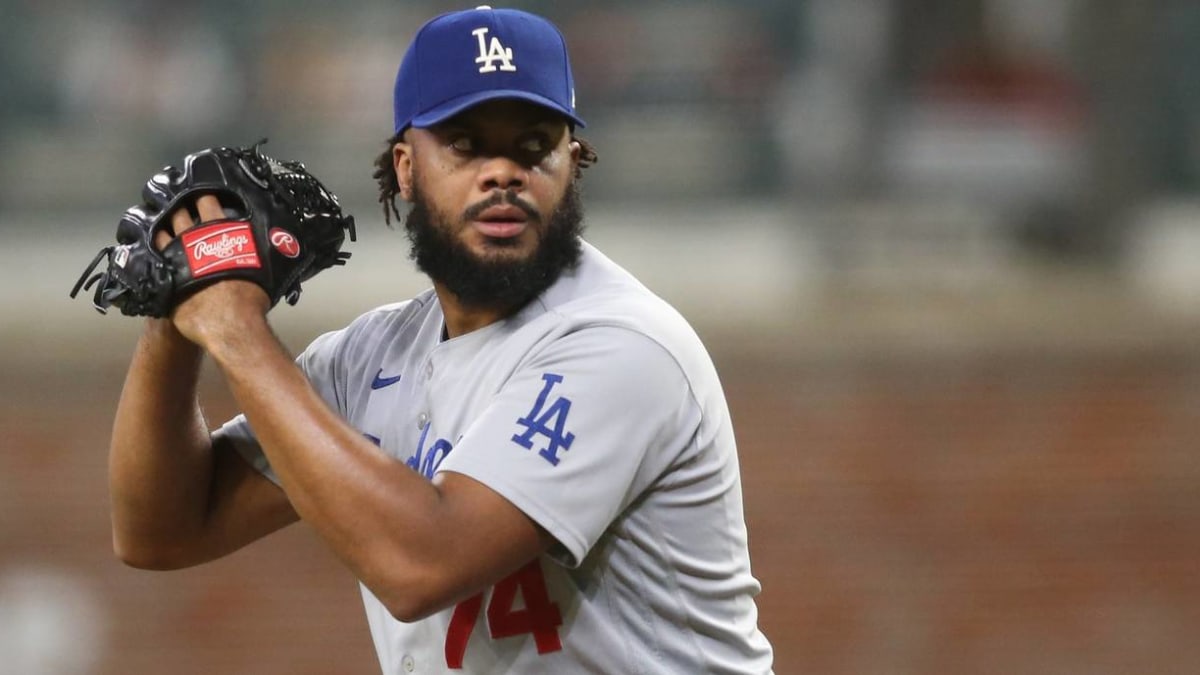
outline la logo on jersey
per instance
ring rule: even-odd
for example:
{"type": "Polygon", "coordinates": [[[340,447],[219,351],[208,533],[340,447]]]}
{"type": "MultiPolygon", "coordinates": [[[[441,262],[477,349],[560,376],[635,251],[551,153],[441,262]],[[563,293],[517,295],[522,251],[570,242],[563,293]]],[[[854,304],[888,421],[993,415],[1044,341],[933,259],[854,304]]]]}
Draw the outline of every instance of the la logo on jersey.
{"type": "Polygon", "coordinates": [[[548,402],[554,386],[563,381],[563,376],[551,373],[545,373],[542,378],[545,384],[539,393],[530,412],[516,421],[519,426],[525,427],[525,432],[512,435],[511,440],[527,450],[534,448],[534,436],[542,436],[547,444],[539,451],[539,455],[556,467],[560,462],[559,450],[569,450],[576,435],[566,430],[567,417],[572,405],[572,401],[564,396],[559,396],[552,402],[548,402]]]}
{"type": "Polygon", "coordinates": [[[476,64],[482,64],[479,69],[479,73],[487,73],[499,71],[515,72],[517,68],[513,63],[513,52],[511,48],[504,47],[498,37],[492,36],[489,43],[487,39],[488,27],[481,27],[471,32],[477,37],[479,54],[475,60],[476,64]],[[501,62],[499,67],[495,66],[497,61],[501,62]]]}

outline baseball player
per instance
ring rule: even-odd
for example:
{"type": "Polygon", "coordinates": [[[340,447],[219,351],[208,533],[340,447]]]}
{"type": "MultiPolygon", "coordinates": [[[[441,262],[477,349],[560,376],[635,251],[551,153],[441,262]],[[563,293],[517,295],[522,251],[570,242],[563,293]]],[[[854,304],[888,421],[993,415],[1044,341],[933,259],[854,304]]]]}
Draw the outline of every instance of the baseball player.
{"type": "MultiPolygon", "coordinates": [[[[701,341],[678,313],[582,238],[577,180],[596,153],[574,133],[585,124],[576,111],[571,71],[562,34],[547,20],[519,11],[481,7],[436,17],[416,32],[395,80],[395,134],[376,167],[386,214],[396,214],[396,198],[412,205],[404,220],[417,266],[431,277],[432,288],[409,300],[370,310],[344,328],[320,336],[294,360],[273,335],[265,316],[271,304],[260,286],[241,280],[220,280],[187,297],[168,318],[148,320],[131,365],[115,419],[110,464],[115,549],[129,565],[175,569],[216,559],[299,519],[308,524],[356,575],[383,673],[771,673],[773,650],[757,625],[758,582],[751,574],[734,433],[717,373],[701,341]],[[210,433],[197,404],[197,378],[205,354],[217,365],[244,413],[210,433]]],[[[209,194],[173,215],[174,235],[222,216],[222,204],[209,194]]]]}

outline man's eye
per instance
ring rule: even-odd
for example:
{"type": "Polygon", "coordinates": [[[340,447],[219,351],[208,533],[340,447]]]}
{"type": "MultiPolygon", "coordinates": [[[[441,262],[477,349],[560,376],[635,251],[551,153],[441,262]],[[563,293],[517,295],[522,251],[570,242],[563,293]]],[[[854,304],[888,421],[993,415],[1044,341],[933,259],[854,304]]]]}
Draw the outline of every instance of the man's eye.
{"type": "Polygon", "coordinates": [[[451,140],[449,144],[452,149],[459,152],[470,152],[474,147],[470,138],[465,136],[460,136],[451,140]]]}
{"type": "Polygon", "coordinates": [[[548,150],[549,144],[546,138],[539,135],[528,137],[522,140],[520,144],[520,149],[525,152],[534,153],[543,153],[548,150]]]}

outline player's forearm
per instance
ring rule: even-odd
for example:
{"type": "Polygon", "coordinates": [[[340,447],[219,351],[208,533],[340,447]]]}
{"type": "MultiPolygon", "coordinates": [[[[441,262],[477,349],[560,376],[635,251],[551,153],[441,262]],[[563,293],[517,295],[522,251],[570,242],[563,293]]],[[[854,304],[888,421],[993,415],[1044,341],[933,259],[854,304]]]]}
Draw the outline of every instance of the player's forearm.
{"type": "Polygon", "coordinates": [[[134,565],[155,567],[170,565],[166,560],[177,555],[174,550],[202,525],[207,506],[211,473],[210,442],[196,394],[202,352],[176,332],[166,320],[149,320],[141,336],[123,388],[114,423],[109,456],[109,475],[112,510],[114,548],[120,558],[134,565]]]}
{"type": "MultiPolygon", "coordinates": [[[[237,333],[205,344],[222,371],[295,510],[366,585],[398,615],[412,616],[445,606],[478,590],[453,569],[465,557],[456,552],[458,529],[441,493],[428,481],[379,450],[326,405],[264,324],[252,326],[240,321],[237,333]]],[[[493,581],[484,575],[477,586],[493,581]]]]}
{"type": "Polygon", "coordinates": [[[332,544],[338,554],[351,558],[370,541],[382,541],[382,533],[368,531],[401,528],[404,523],[388,523],[389,515],[411,509],[429,510],[437,498],[436,491],[402,464],[381,453],[323,402],[263,321],[259,326],[247,326],[225,338],[216,338],[206,345],[256,434],[258,440],[298,514],[332,544]]]}

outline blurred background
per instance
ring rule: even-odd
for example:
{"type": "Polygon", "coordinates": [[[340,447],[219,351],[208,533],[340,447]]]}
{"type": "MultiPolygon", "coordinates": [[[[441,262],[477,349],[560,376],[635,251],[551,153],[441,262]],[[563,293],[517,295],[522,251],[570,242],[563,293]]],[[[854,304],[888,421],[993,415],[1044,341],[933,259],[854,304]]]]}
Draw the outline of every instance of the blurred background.
{"type": "MultiPolygon", "coordinates": [[[[762,627],[777,648],[777,674],[1193,673],[1200,658],[1200,460],[1200,348],[1200,4],[1183,0],[800,0],[519,2],[559,23],[572,49],[580,110],[601,160],[584,178],[590,238],[684,312],[707,341],[721,372],[737,427],[762,627]]],[[[404,46],[424,19],[463,6],[437,2],[205,2],[0,0],[0,473],[0,673],[18,675],[152,673],[378,673],[354,580],[302,525],[210,565],[176,573],[138,572],[116,562],[109,544],[105,454],[110,422],[139,321],[98,314],[66,293],[154,170],[202,147],[270,141],[269,154],[304,161],[358,218],[351,264],[310,281],[301,304],[272,314],[281,337],[295,349],[374,305],[407,297],[426,286],[409,262],[403,233],[384,226],[370,169],[391,131],[391,83],[404,46]]],[[[214,425],[235,412],[218,376],[207,371],[204,397],[214,425]]]]}

